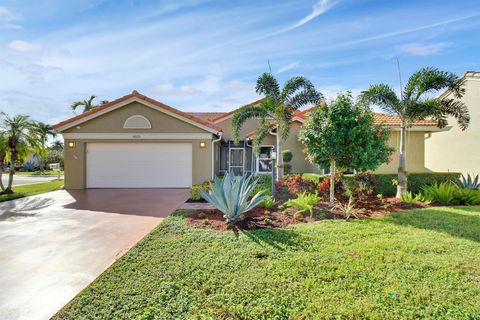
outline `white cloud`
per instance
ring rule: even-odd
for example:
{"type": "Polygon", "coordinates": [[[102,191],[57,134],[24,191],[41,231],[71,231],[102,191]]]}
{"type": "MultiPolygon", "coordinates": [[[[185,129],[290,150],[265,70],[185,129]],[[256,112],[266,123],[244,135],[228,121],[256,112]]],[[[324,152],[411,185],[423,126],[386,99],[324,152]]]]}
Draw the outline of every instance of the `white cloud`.
{"type": "Polygon", "coordinates": [[[312,7],[312,12],[292,25],[277,31],[263,35],[259,37],[252,39],[254,40],[258,40],[267,38],[278,35],[285,32],[290,31],[306,24],[312,20],[325,13],[337,4],[340,0],[320,0],[312,7]]]}
{"type": "Polygon", "coordinates": [[[168,95],[177,96],[177,95],[184,96],[188,96],[201,94],[203,93],[202,91],[197,89],[190,86],[184,85],[176,87],[169,83],[163,83],[165,84],[160,84],[152,88],[151,90],[156,93],[164,95],[168,95]]]}
{"type": "Polygon", "coordinates": [[[427,56],[435,54],[439,52],[448,45],[446,43],[426,44],[415,43],[411,43],[399,47],[400,51],[408,54],[420,56],[427,56]]]}
{"type": "Polygon", "coordinates": [[[313,7],[311,13],[303,18],[293,25],[285,30],[285,31],[294,29],[299,27],[307,23],[326,12],[338,3],[338,1],[324,0],[319,0],[313,7]]]}
{"type": "Polygon", "coordinates": [[[255,88],[255,84],[253,83],[245,82],[237,80],[233,80],[225,84],[225,88],[229,89],[244,90],[252,90],[252,92],[255,88]]]}
{"type": "Polygon", "coordinates": [[[295,68],[299,65],[299,62],[295,62],[291,63],[282,67],[277,70],[276,74],[278,74],[291,70],[295,68]]]}
{"type": "Polygon", "coordinates": [[[40,51],[43,48],[39,45],[31,42],[20,40],[14,40],[10,42],[9,41],[8,46],[9,48],[17,51],[24,52],[40,51]]]}
{"type": "Polygon", "coordinates": [[[18,18],[18,16],[4,6],[0,6],[0,20],[10,21],[17,20],[18,18]]]}

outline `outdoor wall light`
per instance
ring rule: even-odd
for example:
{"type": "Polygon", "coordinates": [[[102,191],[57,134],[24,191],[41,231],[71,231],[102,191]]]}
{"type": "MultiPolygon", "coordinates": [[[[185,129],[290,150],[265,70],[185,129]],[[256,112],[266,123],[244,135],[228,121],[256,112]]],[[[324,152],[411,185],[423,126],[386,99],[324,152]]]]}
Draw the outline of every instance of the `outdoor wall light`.
{"type": "Polygon", "coordinates": [[[76,142],[74,141],[69,141],[68,143],[68,147],[71,148],[75,148],[76,146],[76,142]]]}
{"type": "Polygon", "coordinates": [[[205,148],[206,147],[206,143],[204,142],[200,142],[200,148],[205,148]]]}

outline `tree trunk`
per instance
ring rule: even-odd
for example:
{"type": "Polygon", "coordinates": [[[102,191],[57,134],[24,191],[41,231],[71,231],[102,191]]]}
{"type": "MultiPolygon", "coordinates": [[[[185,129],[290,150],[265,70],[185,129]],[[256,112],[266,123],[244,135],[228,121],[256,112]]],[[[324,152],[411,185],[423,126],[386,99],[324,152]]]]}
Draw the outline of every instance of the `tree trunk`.
{"type": "Polygon", "coordinates": [[[10,167],[9,172],[9,176],[8,183],[7,187],[4,192],[6,194],[10,194],[14,193],[12,188],[13,186],[13,177],[15,173],[15,164],[16,162],[18,157],[17,156],[16,150],[13,149],[11,152],[10,167]]]}
{"type": "Polygon", "coordinates": [[[335,160],[331,160],[330,163],[330,196],[329,203],[330,207],[333,207],[334,203],[335,196],[334,192],[335,188],[335,181],[336,169],[336,165],[335,160]]]}
{"type": "Polygon", "coordinates": [[[13,163],[12,162],[9,172],[9,176],[7,188],[5,189],[3,193],[6,194],[10,194],[14,193],[12,188],[13,184],[13,178],[15,171],[15,167],[13,163]]]}
{"type": "Polygon", "coordinates": [[[5,189],[5,186],[4,186],[2,178],[3,178],[3,164],[0,164],[0,194],[4,193],[5,189]]]}
{"type": "Polygon", "coordinates": [[[397,192],[396,197],[400,198],[402,194],[407,194],[407,187],[406,164],[406,137],[406,127],[405,123],[402,123],[400,133],[400,147],[399,160],[398,175],[397,192]]]}
{"type": "Polygon", "coordinates": [[[282,146],[282,142],[281,133],[278,127],[277,126],[276,143],[276,181],[279,181],[283,176],[283,165],[282,146]]]}

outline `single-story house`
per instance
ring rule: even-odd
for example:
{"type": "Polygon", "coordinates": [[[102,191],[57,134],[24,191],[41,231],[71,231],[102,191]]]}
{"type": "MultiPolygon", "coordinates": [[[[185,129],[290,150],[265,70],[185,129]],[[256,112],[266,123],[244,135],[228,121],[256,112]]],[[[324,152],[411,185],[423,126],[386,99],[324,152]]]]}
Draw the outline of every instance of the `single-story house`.
{"type": "MultiPolygon", "coordinates": [[[[240,131],[242,139],[238,145],[232,141],[231,128],[231,121],[234,111],[217,113],[207,112],[183,112],[134,91],[132,93],[69,119],[54,125],[55,130],[63,135],[65,142],[65,187],[71,189],[96,188],[186,188],[194,184],[210,180],[215,175],[232,170],[238,174],[269,174],[273,169],[273,157],[275,150],[274,136],[270,136],[265,139],[258,155],[253,153],[250,139],[258,125],[258,121],[254,119],[247,122],[240,131]]],[[[439,129],[434,121],[425,120],[414,123],[407,134],[407,170],[411,172],[421,172],[428,171],[425,167],[425,139],[432,134],[449,128],[439,129]]],[[[302,151],[303,147],[298,138],[298,133],[308,114],[309,110],[295,111],[290,136],[284,143],[284,148],[293,151],[292,172],[300,173],[321,172],[321,170],[307,161],[302,151]]],[[[375,117],[376,121],[393,130],[389,144],[398,148],[399,138],[399,119],[395,116],[377,113],[375,117]]],[[[381,173],[396,173],[398,162],[398,154],[388,163],[377,169],[381,173]]],[[[251,104],[261,103],[261,99],[251,104]]]]}
{"type": "MultiPolygon", "coordinates": [[[[461,77],[463,85],[465,89],[465,93],[461,100],[468,106],[471,119],[469,127],[464,132],[460,129],[453,118],[449,119],[453,129],[441,133],[433,135],[427,139],[425,143],[426,153],[426,167],[432,171],[451,172],[459,172],[465,174],[480,174],[480,76],[480,72],[471,71],[467,71],[461,77]]],[[[437,98],[454,98],[451,90],[444,90],[437,98]]]]}

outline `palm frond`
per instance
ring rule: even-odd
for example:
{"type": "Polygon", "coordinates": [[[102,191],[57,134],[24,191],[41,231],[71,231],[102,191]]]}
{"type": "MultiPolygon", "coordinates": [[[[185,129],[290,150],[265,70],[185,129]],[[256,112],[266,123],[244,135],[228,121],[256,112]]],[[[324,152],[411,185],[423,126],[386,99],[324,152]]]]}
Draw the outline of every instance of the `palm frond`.
{"type": "Polygon", "coordinates": [[[273,99],[277,104],[280,100],[280,95],[281,97],[280,88],[278,82],[275,77],[269,73],[264,73],[258,78],[256,86],[256,92],[259,94],[264,95],[267,97],[273,99]]]}
{"type": "Polygon", "coordinates": [[[470,121],[470,115],[467,107],[462,101],[451,99],[442,99],[442,103],[444,106],[444,110],[446,115],[452,116],[456,119],[459,126],[461,130],[465,130],[468,128],[470,121]]]}
{"type": "Polygon", "coordinates": [[[270,131],[274,129],[274,125],[267,119],[263,118],[259,126],[257,128],[253,137],[252,138],[252,144],[254,153],[257,154],[259,153],[261,144],[270,131]]]}
{"type": "Polygon", "coordinates": [[[389,113],[393,113],[402,116],[404,115],[404,107],[402,103],[398,97],[393,89],[389,86],[385,84],[376,84],[369,87],[369,89],[362,91],[357,102],[361,105],[359,106],[368,107],[372,105],[377,105],[385,111],[389,113]]]}
{"type": "Polygon", "coordinates": [[[287,98],[286,103],[294,109],[298,109],[304,106],[309,105],[317,105],[321,102],[325,100],[323,94],[318,91],[313,87],[309,87],[287,98]]]}
{"type": "Polygon", "coordinates": [[[232,129],[232,136],[235,143],[238,143],[240,139],[240,130],[244,123],[250,119],[256,118],[265,119],[268,115],[268,110],[266,110],[264,104],[254,105],[247,106],[237,110],[234,115],[231,121],[232,129]]]}
{"type": "Polygon", "coordinates": [[[76,111],[77,108],[81,106],[84,106],[85,104],[85,102],[83,101],[76,101],[72,103],[71,107],[72,111],[76,111]]]}
{"type": "Polygon", "coordinates": [[[282,104],[277,107],[275,114],[275,117],[277,121],[280,135],[283,140],[287,139],[289,135],[291,125],[291,121],[293,114],[293,108],[288,105],[284,104],[282,104]]]}
{"type": "Polygon", "coordinates": [[[404,92],[405,99],[410,99],[416,101],[423,95],[445,89],[450,89],[456,98],[461,98],[464,94],[465,90],[462,85],[461,80],[453,73],[439,70],[439,69],[431,67],[423,68],[414,73],[409,79],[404,92]]]}

